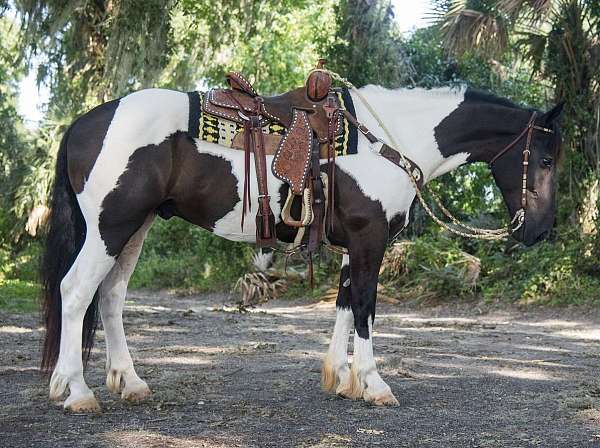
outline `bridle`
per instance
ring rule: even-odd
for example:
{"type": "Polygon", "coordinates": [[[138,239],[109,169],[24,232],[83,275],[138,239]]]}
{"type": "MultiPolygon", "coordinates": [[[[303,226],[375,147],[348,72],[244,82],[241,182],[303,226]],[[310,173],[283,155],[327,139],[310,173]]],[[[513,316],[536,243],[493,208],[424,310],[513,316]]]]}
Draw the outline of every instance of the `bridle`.
{"type": "Polygon", "coordinates": [[[522,177],[521,200],[521,209],[517,210],[511,223],[517,223],[517,226],[512,229],[513,233],[524,224],[525,214],[527,207],[527,184],[529,160],[531,153],[531,143],[534,130],[541,131],[548,134],[553,134],[554,130],[534,124],[537,114],[535,110],[531,116],[527,125],[516,138],[492,158],[488,165],[491,169],[494,163],[516,145],[522,138],[526,136],[526,142],[522,154],[522,177]]]}

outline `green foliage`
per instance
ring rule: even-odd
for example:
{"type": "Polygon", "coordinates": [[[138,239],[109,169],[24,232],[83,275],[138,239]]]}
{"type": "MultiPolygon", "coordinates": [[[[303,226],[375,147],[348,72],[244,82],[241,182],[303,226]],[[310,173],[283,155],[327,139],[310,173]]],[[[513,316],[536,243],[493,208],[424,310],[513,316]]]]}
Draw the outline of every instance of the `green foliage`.
{"type": "Polygon", "coordinates": [[[246,244],[227,241],[179,219],[173,219],[167,222],[160,220],[153,225],[146,240],[142,256],[131,281],[131,287],[171,288],[186,290],[202,291],[227,289],[233,285],[239,276],[248,269],[252,254],[252,247],[246,244]]]}
{"type": "Polygon", "coordinates": [[[397,243],[388,250],[382,267],[381,278],[389,291],[393,291],[394,295],[410,300],[423,301],[439,299],[473,298],[476,290],[476,282],[479,271],[479,260],[463,250],[458,241],[441,235],[426,235],[412,241],[404,241],[397,243]]]}
{"type": "Polygon", "coordinates": [[[38,309],[37,299],[40,293],[40,287],[37,281],[37,270],[39,254],[39,249],[36,244],[32,244],[23,252],[16,254],[0,246],[0,310],[11,312],[30,312],[38,309]]]}
{"type": "Polygon", "coordinates": [[[600,278],[597,271],[597,256],[589,240],[581,239],[571,230],[561,229],[556,240],[543,242],[530,248],[502,243],[483,242],[473,245],[470,241],[451,238],[444,234],[428,234],[412,241],[402,241],[387,252],[381,278],[387,290],[406,300],[428,301],[435,300],[478,299],[490,302],[509,302],[532,305],[600,304],[600,278]]]}
{"type": "Polygon", "coordinates": [[[412,71],[404,53],[401,37],[394,19],[393,9],[389,1],[340,0],[336,10],[337,30],[335,43],[329,51],[332,68],[342,74],[352,82],[359,87],[368,84],[376,84],[388,87],[398,87],[409,82],[412,71]]]}
{"type": "MultiPolygon", "coordinates": [[[[298,86],[319,57],[328,57],[329,66],[359,85],[374,83],[392,87],[404,86],[439,87],[467,83],[533,107],[547,109],[556,99],[567,99],[564,129],[567,144],[560,176],[558,221],[561,229],[554,240],[528,249],[448,238],[415,206],[410,235],[414,239],[397,259],[399,270],[382,273],[388,288],[404,297],[425,300],[444,298],[474,298],[532,303],[598,302],[600,238],[583,238],[570,229],[581,214],[595,205],[593,189],[598,177],[600,107],[598,69],[599,2],[568,0],[533,2],[497,0],[435,0],[437,18],[449,24],[422,29],[405,38],[398,33],[389,0],[292,0],[242,1],[176,0],[58,1],[20,0],[12,3],[20,13],[21,31],[5,16],[0,17],[0,282],[0,306],[25,309],[31,304],[40,241],[24,235],[24,225],[32,208],[47,203],[56,150],[63,132],[75,116],[101,101],[152,85],[185,90],[223,84],[223,73],[234,68],[248,75],[261,93],[272,93],[298,86]],[[24,128],[15,108],[18,82],[31,58],[39,63],[38,80],[51,88],[46,121],[35,131],[24,128]],[[478,258],[481,274],[475,282],[468,281],[478,258]]],[[[253,247],[223,240],[180,220],[154,224],[132,282],[133,287],[164,287],[202,291],[229,288],[248,267],[253,247]]],[[[456,215],[477,225],[495,227],[506,219],[505,207],[485,165],[470,165],[436,181],[433,188],[456,215]]],[[[318,297],[331,285],[339,267],[338,257],[327,257],[315,270],[318,288],[309,294],[318,297]]],[[[293,283],[287,295],[306,295],[307,281],[293,283]]],[[[5,12],[8,2],[0,0],[0,14],[5,12]]]]}
{"type": "Polygon", "coordinates": [[[39,309],[37,299],[40,293],[40,286],[36,283],[28,281],[13,279],[4,280],[0,278],[0,310],[7,312],[33,312],[39,309]]]}
{"type": "Polygon", "coordinates": [[[482,261],[483,271],[481,283],[482,296],[488,300],[507,300],[530,304],[551,304],[555,305],[572,304],[600,304],[600,278],[590,273],[586,268],[590,263],[597,263],[598,260],[585,253],[587,243],[571,231],[563,229],[557,240],[540,243],[529,249],[520,248],[508,254],[500,253],[491,253],[482,261]]]}

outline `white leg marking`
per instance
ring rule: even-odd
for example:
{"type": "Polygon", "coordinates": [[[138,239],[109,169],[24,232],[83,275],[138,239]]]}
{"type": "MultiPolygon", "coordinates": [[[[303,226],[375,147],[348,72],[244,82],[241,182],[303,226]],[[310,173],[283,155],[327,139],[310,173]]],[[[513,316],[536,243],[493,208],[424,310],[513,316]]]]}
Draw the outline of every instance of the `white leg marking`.
{"type": "MultiPolygon", "coordinates": [[[[349,333],[352,328],[353,322],[353,315],[350,308],[336,308],[336,320],[332,337],[327,354],[324,359],[322,370],[322,386],[325,391],[332,392],[335,390],[336,394],[344,396],[349,396],[351,387],[350,370],[348,366],[348,347],[349,333]]],[[[342,269],[349,265],[349,257],[346,253],[342,259],[342,269]]],[[[349,276],[342,284],[341,288],[350,288],[349,276]]]]}
{"type": "Polygon", "coordinates": [[[106,370],[107,374],[106,383],[109,391],[116,393],[122,392],[122,398],[132,401],[139,401],[151,394],[149,387],[136,373],[127,345],[123,324],[122,316],[128,283],[136,265],[147,233],[154,219],[154,215],[151,215],[140,229],[136,232],[125,246],[107,277],[102,283],[100,288],[101,294],[100,311],[106,338],[107,357],[106,370]]]}
{"type": "Polygon", "coordinates": [[[65,409],[76,411],[98,411],[99,407],[93,393],[86,384],[83,375],[82,350],[81,352],[83,322],[85,313],[99,284],[114,264],[114,259],[106,254],[104,245],[97,232],[89,231],[84,244],[73,265],[61,283],[62,307],[62,322],[59,358],[50,383],[50,399],[59,399],[68,387],[70,394],[64,404],[65,409]]]}
{"type": "Polygon", "coordinates": [[[348,366],[348,347],[349,333],[352,327],[353,322],[352,311],[348,308],[336,308],[336,320],[333,334],[326,357],[323,362],[322,379],[322,385],[324,390],[330,392],[335,389],[336,393],[340,395],[347,396],[350,383],[350,370],[348,366]]]}
{"type": "Polygon", "coordinates": [[[372,338],[373,333],[371,319],[369,319],[369,339],[362,339],[355,330],[354,339],[354,350],[351,374],[353,386],[353,398],[357,399],[361,396],[367,401],[377,405],[399,405],[398,401],[394,396],[390,388],[383,380],[377,371],[375,360],[373,355],[372,338]]]}

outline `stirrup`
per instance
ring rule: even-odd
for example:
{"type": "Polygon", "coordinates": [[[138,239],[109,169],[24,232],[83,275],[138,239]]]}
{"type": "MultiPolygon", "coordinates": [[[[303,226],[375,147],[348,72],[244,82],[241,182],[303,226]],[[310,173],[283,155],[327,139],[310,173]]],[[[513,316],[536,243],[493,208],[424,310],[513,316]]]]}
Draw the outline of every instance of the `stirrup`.
{"type": "Polygon", "coordinates": [[[291,209],[294,197],[291,187],[288,191],[288,196],[281,212],[282,219],[285,224],[292,227],[306,227],[312,224],[314,217],[312,207],[312,194],[310,188],[304,188],[302,198],[302,211],[300,220],[296,220],[291,217],[291,209]]]}

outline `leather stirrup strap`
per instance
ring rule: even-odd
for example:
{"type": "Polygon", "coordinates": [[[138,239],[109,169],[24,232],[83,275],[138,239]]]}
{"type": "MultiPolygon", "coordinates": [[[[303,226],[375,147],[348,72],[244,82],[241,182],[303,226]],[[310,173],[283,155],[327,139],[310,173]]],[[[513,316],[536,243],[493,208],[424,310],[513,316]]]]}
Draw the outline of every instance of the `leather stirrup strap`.
{"type": "MultiPolygon", "coordinates": [[[[250,123],[253,149],[259,196],[258,199],[258,208],[256,220],[256,238],[258,247],[273,246],[276,244],[275,228],[274,216],[270,208],[270,197],[268,191],[267,173],[266,164],[266,157],[262,129],[259,115],[252,115],[250,118],[250,123]]],[[[260,100],[256,102],[260,108],[260,100]]]]}
{"type": "Polygon", "coordinates": [[[317,141],[313,141],[311,156],[311,166],[310,187],[312,191],[313,202],[312,206],[313,210],[313,220],[310,226],[307,250],[310,255],[317,250],[322,240],[323,221],[324,213],[324,195],[323,182],[320,173],[320,149],[317,141]]]}

